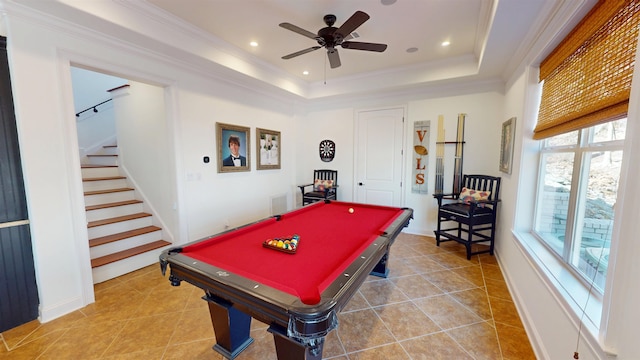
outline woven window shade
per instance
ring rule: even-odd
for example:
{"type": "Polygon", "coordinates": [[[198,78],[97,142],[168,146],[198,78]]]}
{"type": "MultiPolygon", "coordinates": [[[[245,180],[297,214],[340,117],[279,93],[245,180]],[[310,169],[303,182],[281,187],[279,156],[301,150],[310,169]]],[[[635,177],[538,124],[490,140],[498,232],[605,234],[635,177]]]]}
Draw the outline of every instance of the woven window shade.
{"type": "Polygon", "coordinates": [[[534,139],[542,139],[605,122],[626,117],[631,86],[640,19],[640,1],[622,0],[601,0],[542,63],[540,69],[540,80],[544,81],[538,121],[534,133],[534,139]]]}

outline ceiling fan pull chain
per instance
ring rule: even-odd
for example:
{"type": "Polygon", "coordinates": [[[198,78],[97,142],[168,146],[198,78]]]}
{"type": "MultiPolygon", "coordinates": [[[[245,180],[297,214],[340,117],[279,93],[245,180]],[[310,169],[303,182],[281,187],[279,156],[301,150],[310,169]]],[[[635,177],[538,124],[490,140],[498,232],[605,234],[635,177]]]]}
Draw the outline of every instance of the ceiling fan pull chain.
{"type": "Polygon", "coordinates": [[[327,63],[327,57],[324,57],[324,68],[323,66],[324,74],[324,85],[326,85],[327,63]]]}

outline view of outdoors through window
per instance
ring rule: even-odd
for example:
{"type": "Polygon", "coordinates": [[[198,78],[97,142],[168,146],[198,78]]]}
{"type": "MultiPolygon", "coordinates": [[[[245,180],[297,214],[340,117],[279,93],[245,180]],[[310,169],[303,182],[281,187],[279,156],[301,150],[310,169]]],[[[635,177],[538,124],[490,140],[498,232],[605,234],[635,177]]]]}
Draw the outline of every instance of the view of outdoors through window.
{"type": "Polygon", "coordinates": [[[623,154],[622,150],[626,127],[626,118],[550,138],[545,141],[541,157],[541,167],[542,171],[538,193],[535,227],[535,231],[550,248],[589,282],[594,281],[595,288],[602,292],[605,284],[614,216],[614,212],[623,154]]]}

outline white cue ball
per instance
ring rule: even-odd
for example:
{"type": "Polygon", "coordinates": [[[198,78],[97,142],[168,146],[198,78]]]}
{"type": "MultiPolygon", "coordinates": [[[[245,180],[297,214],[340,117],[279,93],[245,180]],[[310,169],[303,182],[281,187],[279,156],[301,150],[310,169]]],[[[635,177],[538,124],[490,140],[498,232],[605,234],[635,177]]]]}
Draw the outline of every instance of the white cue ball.
{"type": "Polygon", "coordinates": [[[349,210],[349,213],[354,213],[354,209],[353,208],[349,208],[348,212],[349,210]]]}

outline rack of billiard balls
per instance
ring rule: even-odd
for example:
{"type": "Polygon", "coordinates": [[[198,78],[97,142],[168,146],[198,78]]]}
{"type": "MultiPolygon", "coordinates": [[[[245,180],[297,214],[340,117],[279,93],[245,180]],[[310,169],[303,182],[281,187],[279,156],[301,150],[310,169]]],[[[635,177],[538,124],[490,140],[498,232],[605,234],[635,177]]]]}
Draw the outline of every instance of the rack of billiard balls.
{"type": "Polygon", "coordinates": [[[290,237],[282,238],[278,238],[268,239],[263,242],[264,247],[292,254],[296,252],[300,238],[297,234],[290,237]]]}

